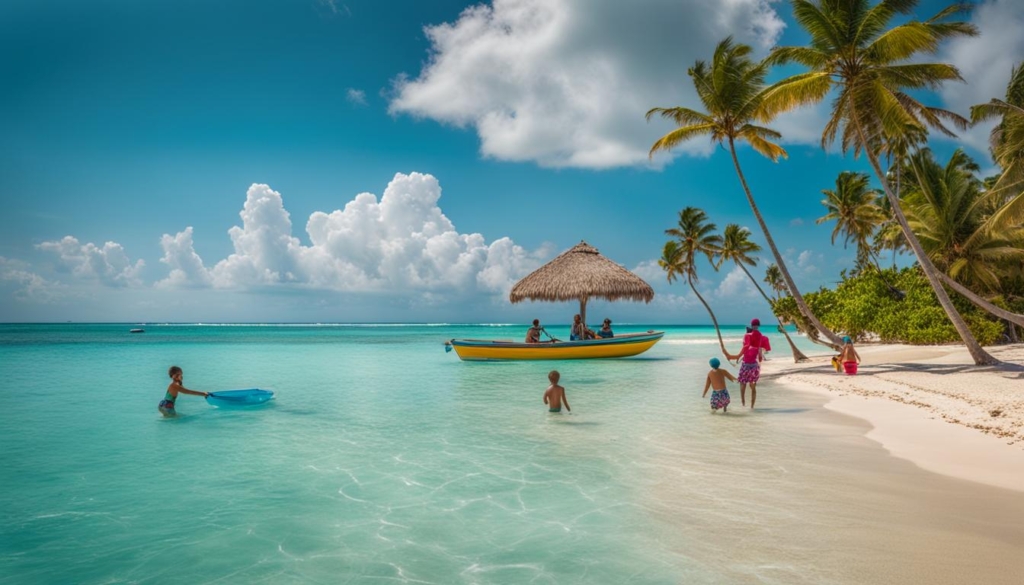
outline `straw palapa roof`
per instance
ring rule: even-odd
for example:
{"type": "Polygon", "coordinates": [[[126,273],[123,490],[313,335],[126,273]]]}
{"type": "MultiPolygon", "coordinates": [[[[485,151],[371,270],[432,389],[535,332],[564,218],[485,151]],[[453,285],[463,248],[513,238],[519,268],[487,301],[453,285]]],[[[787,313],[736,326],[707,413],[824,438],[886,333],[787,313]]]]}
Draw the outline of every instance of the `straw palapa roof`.
{"type": "Polygon", "coordinates": [[[584,303],[591,298],[601,298],[613,301],[622,299],[649,302],[654,298],[654,291],[645,281],[620,265],[599,254],[597,249],[582,241],[525,277],[514,285],[510,293],[510,302],[515,303],[525,300],[559,301],[578,300],[584,303]]]}

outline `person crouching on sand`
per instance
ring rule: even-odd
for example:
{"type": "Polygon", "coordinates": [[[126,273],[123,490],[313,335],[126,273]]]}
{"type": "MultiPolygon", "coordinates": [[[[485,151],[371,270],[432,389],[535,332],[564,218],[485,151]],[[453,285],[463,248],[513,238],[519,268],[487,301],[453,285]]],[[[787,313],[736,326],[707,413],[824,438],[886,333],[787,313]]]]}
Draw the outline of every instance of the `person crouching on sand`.
{"type": "Polygon", "coordinates": [[[843,336],[844,345],[839,356],[839,360],[842,364],[843,369],[847,375],[856,375],[861,358],[854,348],[852,340],[849,336],[843,336]]]}
{"type": "Polygon", "coordinates": [[[185,388],[182,384],[183,370],[177,366],[173,366],[169,369],[168,374],[172,380],[167,389],[164,399],[159,402],[158,409],[165,417],[171,417],[176,416],[175,403],[177,397],[179,393],[189,394],[207,397],[209,393],[200,391],[196,391],[185,388]]]}
{"type": "Polygon", "coordinates": [[[705,386],[703,391],[702,398],[707,395],[709,388],[712,389],[711,404],[712,412],[716,412],[720,407],[725,414],[730,403],[730,396],[727,389],[726,379],[736,382],[736,378],[732,374],[726,370],[720,369],[721,361],[717,358],[711,358],[709,361],[711,368],[707,375],[705,386]]]}
{"type": "Polygon", "coordinates": [[[566,397],[564,388],[558,384],[560,378],[560,374],[557,370],[553,370],[547,375],[550,383],[543,396],[543,403],[549,406],[549,412],[554,413],[560,412],[563,402],[568,413],[572,411],[566,397]]]}

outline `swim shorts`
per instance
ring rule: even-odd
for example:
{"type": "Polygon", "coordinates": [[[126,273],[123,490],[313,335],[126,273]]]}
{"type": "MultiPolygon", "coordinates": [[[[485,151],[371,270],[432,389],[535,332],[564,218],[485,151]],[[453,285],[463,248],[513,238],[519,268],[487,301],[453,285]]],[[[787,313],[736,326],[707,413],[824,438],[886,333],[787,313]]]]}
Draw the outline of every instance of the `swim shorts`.
{"type": "Polygon", "coordinates": [[[165,415],[175,415],[174,402],[167,400],[161,400],[158,406],[158,410],[165,415]]]}
{"type": "Polygon", "coordinates": [[[723,389],[721,390],[713,390],[711,397],[711,408],[714,410],[727,407],[731,401],[730,396],[727,389],[723,389]]]}
{"type": "Polygon", "coordinates": [[[758,362],[742,362],[741,365],[738,376],[738,382],[742,384],[757,383],[759,379],[760,369],[758,362]]]}

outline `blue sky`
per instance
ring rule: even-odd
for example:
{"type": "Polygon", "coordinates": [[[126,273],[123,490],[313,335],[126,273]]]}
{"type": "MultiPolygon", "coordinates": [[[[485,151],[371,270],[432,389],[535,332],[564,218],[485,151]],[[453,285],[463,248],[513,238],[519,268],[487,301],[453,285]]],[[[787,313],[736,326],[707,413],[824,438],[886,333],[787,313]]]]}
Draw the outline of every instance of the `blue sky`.
{"type": "MultiPolygon", "coordinates": [[[[0,198],[0,321],[519,322],[539,317],[548,322],[568,322],[573,304],[508,304],[507,291],[516,280],[582,239],[649,281],[658,293],[651,305],[594,302],[590,314],[620,321],[709,323],[697,300],[679,284],[669,286],[653,264],[681,207],[701,206],[718,225],[748,225],[763,245],[726,153],[700,141],[649,162],[646,150],[668,127],[642,117],[650,106],[696,105],[685,70],[729,33],[764,54],[773,44],[801,44],[786,3],[757,0],[644,0],[643,8],[618,1],[518,0],[501,2],[313,0],[40,2],[11,0],[0,5],[0,198]]],[[[778,119],[790,159],[774,165],[744,148],[739,154],[757,200],[802,289],[831,284],[852,261],[853,252],[829,245],[830,226],[816,226],[821,196],[841,170],[866,170],[866,164],[816,147],[826,104],[778,119]]],[[[1003,94],[1011,66],[1024,58],[1024,5],[1010,0],[981,2],[972,15],[983,35],[944,46],[939,57],[960,66],[968,83],[951,85],[929,99],[965,115],[969,106],[1003,94]]],[[[739,323],[769,310],[738,274],[706,268],[700,280],[722,322],[739,323]]],[[[956,141],[934,141],[940,155],[962,145],[987,166],[986,128],[975,128],[956,141]]],[[[928,17],[946,3],[921,4],[917,16],[928,17]]]]}

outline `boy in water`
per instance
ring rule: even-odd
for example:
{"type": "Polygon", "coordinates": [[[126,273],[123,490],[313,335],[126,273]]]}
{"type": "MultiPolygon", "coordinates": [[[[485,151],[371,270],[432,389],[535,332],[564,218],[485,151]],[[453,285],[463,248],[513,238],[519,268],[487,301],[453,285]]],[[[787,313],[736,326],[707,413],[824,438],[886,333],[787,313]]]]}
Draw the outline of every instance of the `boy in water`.
{"type": "Polygon", "coordinates": [[[709,361],[711,368],[707,376],[702,398],[707,395],[709,388],[712,389],[711,404],[712,413],[721,408],[725,414],[730,401],[730,397],[726,385],[726,379],[736,382],[736,378],[728,371],[719,369],[721,364],[719,358],[711,358],[709,361]]]}
{"type": "Polygon", "coordinates": [[[558,370],[553,370],[548,374],[548,378],[551,384],[546,390],[543,397],[543,402],[549,406],[549,412],[554,413],[560,412],[562,403],[564,403],[567,411],[571,413],[571,409],[566,397],[564,388],[558,384],[560,377],[558,370]]]}
{"type": "Polygon", "coordinates": [[[185,388],[182,384],[183,372],[181,368],[177,366],[173,366],[169,369],[168,374],[172,380],[167,389],[164,399],[159,402],[158,409],[165,417],[171,417],[176,416],[175,403],[177,397],[179,393],[189,394],[207,397],[209,393],[200,391],[196,391],[185,388]]]}

